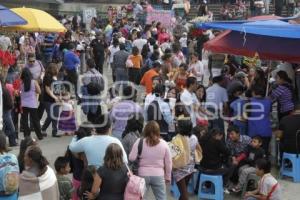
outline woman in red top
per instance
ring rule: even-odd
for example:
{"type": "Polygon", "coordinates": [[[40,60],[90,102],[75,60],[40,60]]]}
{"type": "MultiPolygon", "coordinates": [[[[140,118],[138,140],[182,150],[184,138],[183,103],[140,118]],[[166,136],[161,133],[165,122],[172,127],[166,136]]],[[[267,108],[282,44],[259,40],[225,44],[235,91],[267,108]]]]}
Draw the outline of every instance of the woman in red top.
{"type": "Polygon", "coordinates": [[[166,28],[162,28],[160,33],[158,35],[158,40],[159,44],[163,44],[163,43],[171,41],[170,40],[170,35],[166,32],[166,28]]]}

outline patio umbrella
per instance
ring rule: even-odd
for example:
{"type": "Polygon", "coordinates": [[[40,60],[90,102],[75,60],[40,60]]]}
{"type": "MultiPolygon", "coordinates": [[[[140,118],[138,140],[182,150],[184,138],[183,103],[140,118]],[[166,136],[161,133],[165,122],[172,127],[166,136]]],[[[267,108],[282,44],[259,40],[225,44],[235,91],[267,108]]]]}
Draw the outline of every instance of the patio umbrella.
{"type": "Polygon", "coordinates": [[[8,26],[21,25],[27,24],[27,21],[25,20],[21,17],[7,8],[1,5],[0,6],[0,27],[4,26],[8,26]]]}
{"type": "Polygon", "coordinates": [[[204,44],[204,48],[213,52],[220,53],[224,53],[236,55],[241,55],[250,57],[254,57],[255,53],[259,54],[260,59],[273,60],[280,60],[290,62],[300,62],[300,55],[299,51],[300,39],[288,38],[283,38],[264,36],[252,34],[245,34],[234,31],[225,31],[219,35],[215,38],[209,41],[204,44]]]}
{"type": "Polygon", "coordinates": [[[14,31],[38,32],[65,32],[66,30],[64,26],[53,17],[51,15],[44,11],[36,9],[22,7],[24,8],[14,8],[10,10],[12,11],[19,15],[23,18],[28,22],[28,24],[19,26],[15,26],[2,28],[3,30],[14,31]]]}

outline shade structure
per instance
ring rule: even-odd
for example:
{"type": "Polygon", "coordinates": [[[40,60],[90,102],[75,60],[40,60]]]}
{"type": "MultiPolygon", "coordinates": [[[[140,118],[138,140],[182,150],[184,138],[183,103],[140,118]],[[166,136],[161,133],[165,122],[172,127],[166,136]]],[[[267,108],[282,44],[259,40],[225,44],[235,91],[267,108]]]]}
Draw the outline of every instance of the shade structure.
{"type": "Polygon", "coordinates": [[[234,31],[227,30],[219,35],[215,38],[209,41],[204,44],[204,48],[213,52],[230,54],[247,56],[250,57],[254,57],[255,53],[258,53],[261,59],[272,60],[280,60],[290,62],[300,63],[300,55],[299,51],[300,39],[290,38],[282,38],[266,36],[251,34],[246,34],[234,31]]]}
{"type": "Polygon", "coordinates": [[[28,22],[26,25],[7,27],[2,29],[9,31],[16,31],[37,32],[65,32],[66,30],[64,26],[53,17],[51,15],[44,11],[36,9],[22,7],[24,8],[14,8],[10,10],[14,12],[23,18],[28,22]]]}
{"type": "Polygon", "coordinates": [[[1,5],[0,6],[0,26],[8,26],[23,25],[27,24],[27,21],[25,20],[17,14],[13,12],[9,9],[1,5]]]}
{"type": "Polygon", "coordinates": [[[277,37],[284,38],[295,38],[300,39],[300,25],[296,24],[291,24],[287,22],[280,20],[265,20],[261,21],[251,21],[244,23],[227,23],[221,22],[203,23],[200,28],[211,29],[230,30],[242,32],[246,34],[255,34],[260,35],[277,37]]]}

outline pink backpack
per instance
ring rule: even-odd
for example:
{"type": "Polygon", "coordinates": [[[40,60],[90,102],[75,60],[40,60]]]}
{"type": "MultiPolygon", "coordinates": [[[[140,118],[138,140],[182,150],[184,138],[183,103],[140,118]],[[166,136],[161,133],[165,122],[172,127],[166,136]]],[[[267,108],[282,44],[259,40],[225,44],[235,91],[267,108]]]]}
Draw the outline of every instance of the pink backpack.
{"type": "Polygon", "coordinates": [[[125,189],[124,198],[126,200],[138,200],[143,199],[143,197],[145,193],[146,188],[145,179],[138,176],[134,175],[126,164],[128,171],[128,175],[129,179],[125,189]]]}

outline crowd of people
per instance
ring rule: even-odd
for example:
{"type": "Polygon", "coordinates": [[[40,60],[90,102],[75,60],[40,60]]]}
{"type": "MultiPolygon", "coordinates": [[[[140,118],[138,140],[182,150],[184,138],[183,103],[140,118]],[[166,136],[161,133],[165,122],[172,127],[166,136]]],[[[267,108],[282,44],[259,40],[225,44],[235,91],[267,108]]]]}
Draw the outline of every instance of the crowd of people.
{"type": "MultiPolygon", "coordinates": [[[[259,187],[244,194],[247,199],[267,199],[278,200],[282,199],[280,186],[271,173],[271,161],[274,156],[270,147],[271,140],[275,137],[280,141],[279,161],[283,152],[297,153],[297,131],[299,130],[300,108],[297,103],[300,99],[300,65],[292,63],[260,60],[258,55],[253,58],[209,52],[202,48],[205,42],[217,36],[221,32],[208,30],[195,37],[179,18],[173,29],[159,22],[146,23],[139,17],[142,10],[149,8],[150,4],[131,2],[134,17],[113,15],[107,20],[93,18],[87,30],[77,15],[71,19],[65,15],[61,21],[69,31],[63,34],[47,33],[16,33],[0,37],[1,48],[5,47],[12,52],[16,60],[15,64],[2,71],[0,100],[2,112],[0,127],[3,131],[0,135],[0,199],[42,200],[52,200],[103,199],[110,200],[125,199],[135,195],[134,199],[149,198],[148,192],[152,189],[155,199],[160,200],[167,199],[169,184],[176,184],[180,193],[180,200],[189,200],[188,183],[196,172],[223,176],[224,193],[240,193],[246,182],[249,174],[256,174],[260,179],[259,187]],[[57,140],[64,135],[73,137],[64,155],[59,156],[53,164],[55,172],[51,167],[35,138],[31,136],[31,132],[35,132],[37,140],[42,140],[50,134],[57,140]],[[8,147],[20,146],[20,151],[17,157],[9,151],[8,147]],[[145,192],[136,192],[145,187],[145,192]],[[72,180],[67,176],[72,173],[72,180]]],[[[206,184],[201,189],[210,191],[211,185],[206,184]]],[[[203,12],[209,15],[206,7],[203,12]]]]}

